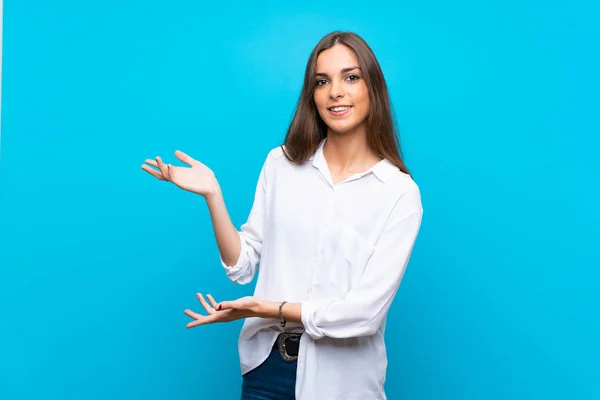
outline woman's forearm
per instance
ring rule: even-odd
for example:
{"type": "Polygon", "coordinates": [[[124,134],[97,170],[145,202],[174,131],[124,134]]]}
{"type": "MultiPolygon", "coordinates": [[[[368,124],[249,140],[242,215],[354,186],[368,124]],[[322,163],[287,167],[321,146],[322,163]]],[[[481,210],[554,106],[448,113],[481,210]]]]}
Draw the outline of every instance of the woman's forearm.
{"type": "Polygon", "coordinates": [[[222,260],[226,265],[233,266],[239,258],[241,246],[239,233],[232,222],[226,207],[222,193],[220,189],[216,189],[214,193],[206,196],[205,197],[209,210],[215,237],[222,260]]]}
{"type": "MultiPolygon", "coordinates": [[[[258,304],[257,316],[263,318],[280,319],[279,309],[281,302],[270,301],[266,300],[257,300],[258,304]]],[[[301,324],[301,309],[302,303],[286,303],[282,308],[282,312],[283,316],[286,321],[301,324]]]]}

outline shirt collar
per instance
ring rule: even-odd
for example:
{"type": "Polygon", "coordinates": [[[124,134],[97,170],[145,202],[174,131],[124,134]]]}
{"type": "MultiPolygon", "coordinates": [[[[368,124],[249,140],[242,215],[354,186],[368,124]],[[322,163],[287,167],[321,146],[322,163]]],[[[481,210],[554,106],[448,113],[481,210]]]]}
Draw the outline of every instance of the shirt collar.
{"type": "Polygon", "coordinates": [[[397,167],[387,159],[384,159],[375,165],[370,169],[377,177],[379,179],[383,182],[387,181],[387,180],[393,176],[393,174],[400,170],[397,167]]]}
{"type": "MultiPolygon", "coordinates": [[[[377,178],[383,182],[387,181],[393,174],[399,170],[396,166],[386,159],[383,159],[368,170],[358,175],[359,178],[372,172],[377,178]]],[[[314,154],[309,159],[314,167],[320,170],[325,176],[329,176],[329,171],[323,152],[323,147],[326,141],[326,138],[321,141],[314,154]]]]}

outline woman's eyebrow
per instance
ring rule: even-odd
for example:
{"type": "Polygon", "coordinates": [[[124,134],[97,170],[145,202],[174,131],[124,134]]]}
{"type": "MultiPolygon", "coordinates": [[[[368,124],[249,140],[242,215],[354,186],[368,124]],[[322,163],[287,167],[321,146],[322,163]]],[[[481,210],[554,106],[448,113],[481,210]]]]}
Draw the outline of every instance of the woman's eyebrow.
{"type": "MultiPolygon", "coordinates": [[[[352,67],[347,67],[342,69],[341,72],[343,74],[352,71],[356,69],[361,69],[357,66],[350,66],[352,67]]],[[[320,72],[319,72],[315,74],[317,75],[315,76],[324,77],[328,77],[328,74],[320,72]]]]}

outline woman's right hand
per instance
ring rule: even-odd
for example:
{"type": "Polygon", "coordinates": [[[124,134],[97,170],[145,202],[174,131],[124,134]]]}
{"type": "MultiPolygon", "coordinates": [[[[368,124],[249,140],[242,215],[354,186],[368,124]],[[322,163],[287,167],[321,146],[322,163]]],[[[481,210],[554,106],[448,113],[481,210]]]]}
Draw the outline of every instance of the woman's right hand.
{"type": "Polygon", "coordinates": [[[181,167],[163,163],[161,158],[157,156],[155,160],[150,159],[146,159],[141,168],[158,179],[171,182],[183,189],[206,197],[216,194],[219,190],[219,186],[213,171],[203,164],[184,153],[179,150],[175,152],[175,157],[191,167],[181,167]],[[149,166],[151,166],[159,169],[157,170],[149,166]]]}

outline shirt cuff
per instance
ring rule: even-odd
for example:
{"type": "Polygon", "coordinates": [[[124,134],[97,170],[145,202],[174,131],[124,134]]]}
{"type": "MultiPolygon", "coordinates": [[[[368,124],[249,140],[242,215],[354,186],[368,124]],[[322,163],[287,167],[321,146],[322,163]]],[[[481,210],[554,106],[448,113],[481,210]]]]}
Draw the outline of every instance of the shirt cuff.
{"type": "Polygon", "coordinates": [[[221,264],[225,270],[227,275],[231,280],[235,282],[239,280],[243,276],[245,271],[249,265],[249,260],[247,251],[247,247],[244,242],[243,238],[240,235],[240,254],[237,261],[233,266],[228,266],[223,260],[221,256],[220,259],[221,264]]]}
{"type": "Polygon", "coordinates": [[[320,305],[318,299],[313,301],[309,301],[301,303],[301,322],[304,327],[305,333],[309,335],[312,339],[316,340],[320,339],[324,337],[322,330],[315,324],[315,313],[320,305]]]}

